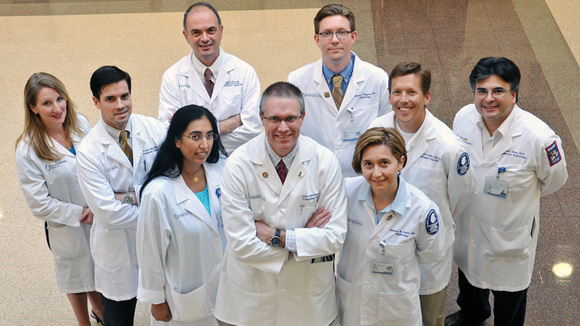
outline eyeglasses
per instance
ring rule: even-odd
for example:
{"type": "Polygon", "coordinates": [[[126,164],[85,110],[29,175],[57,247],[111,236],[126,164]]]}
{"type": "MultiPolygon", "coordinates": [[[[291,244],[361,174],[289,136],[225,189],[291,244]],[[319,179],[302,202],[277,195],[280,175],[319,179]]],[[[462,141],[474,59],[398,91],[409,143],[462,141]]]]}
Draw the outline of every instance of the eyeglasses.
{"type": "MultiPolygon", "coordinates": [[[[481,99],[486,98],[491,92],[492,97],[497,99],[502,97],[509,91],[501,87],[497,87],[490,90],[483,88],[477,88],[475,91],[475,95],[476,97],[481,99]]],[[[510,90],[509,90],[510,93],[512,91],[510,90]]]]}
{"type": "Polygon", "coordinates": [[[185,134],[184,137],[188,138],[193,141],[196,142],[198,142],[202,140],[202,138],[204,138],[208,141],[211,140],[215,140],[218,138],[218,134],[213,132],[214,131],[209,131],[204,136],[199,132],[194,132],[193,134],[186,136],[185,134]]]}
{"type": "Polygon", "coordinates": [[[298,116],[289,116],[285,118],[275,117],[277,116],[271,117],[267,117],[262,115],[263,118],[268,121],[272,124],[277,125],[281,123],[283,121],[287,124],[292,124],[297,122],[302,116],[302,114],[298,116]]]}
{"type": "Polygon", "coordinates": [[[317,34],[323,39],[327,40],[332,38],[334,34],[335,36],[336,34],[337,39],[342,40],[342,39],[346,39],[349,34],[353,32],[351,31],[339,31],[335,32],[321,32],[317,34]]]}

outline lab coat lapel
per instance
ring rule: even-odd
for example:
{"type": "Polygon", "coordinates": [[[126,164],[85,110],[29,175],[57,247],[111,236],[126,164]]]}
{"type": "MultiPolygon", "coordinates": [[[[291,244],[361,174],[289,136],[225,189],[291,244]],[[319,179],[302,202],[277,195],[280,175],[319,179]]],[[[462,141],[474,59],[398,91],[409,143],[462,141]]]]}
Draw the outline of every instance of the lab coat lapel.
{"type": "Polygon", "coordinates": [[[471,139],[467,139],[463,140],[469,144],[471,150],[469,152],[470,158],[474,164],[476,166],[484,162],[483,157],[483,152],[481,135],[481,131],[477,123],[481,119],[481,115],[474,109],[475,113],[471,117],[470,122],[471,126],[470,129],[475,131],[470,134],[474,137],[471,139]]]}
{"type": "Polygon", "coordinates": [[[282,184],[278,175],[272,163],[266,150],[265,141],[265,134],[263,131],[257,138],[257,146],[250,147],[250,160],[253,164],[256,175],[257,180],[261,180],[265,183],[274,191],[276,195],[280,194],[282,188],[282,184]]]}
{"type": "Polygon", "coordinates": [[[217,226],[215,222],[211,217],[207,211],[205,207],[193,192],[189,188],[186,184],[182,176],[180,176],[172,180],[175,190],[176,199],[176,203],[179,204],[184,201],[186,201],[185,206],[186,210],[191,213],[193,217],[197,218],[208,225],[213,230],[217,233],[217,226]]]}
{"type": "Polygon", "coordinates": [[[353,53],[351,54],[355,56],[355,60],[353,68],[353,72],[344,96],[341,106],[340,111],[347,111],[346,108],[353,107],[353,102],[355,98],[355,94],[357,94],[360,87],[364,82],[365,78],[364,73],[361,69],[356,69],[360,64],[360,60],[357,55],[353,53]]]}
{"type": "Polygon", "coordinates": [[[127,157],[121,149],[119,145],[109,134],[106,130],[102,119],[101,118],[95,127],[97,131],[97,137],[103,146],[106,153],[106,156],[119,163],[133,173],[133,167],[127,157]]]}
{"type": "Polygon", "coordinates": [[[432,130],[434,127],[433,117],[431,113],[426,109],[426,116],[424,121],[422,125],[417,132],[415,136],[415,142],[413,145],[414,147],[409,156],[405,169],[410,169],[413,164],[428,150],[428,145],[427,140],[430,140],[426,137],[434,137],[432,130]]]}
{"type": "Polygon", "coordinates": [[[221,63],[218,76],[216,76],[216,80],[214,86],[213,94],[211,102],[217,98],[225,86],[227,81],[230,80],[229,75],[235,70],[235,66],[228,60],[224,53],[220,47],[220,56],[222,56],[221,63]]]}
{"type": "Polygon", "coordinates": [[[490,152],[487,161],[492,159],[494,160],[500,156],[505,152],[511,148],[513,144],[513,138],[522,135],[522,125],[519,121],[519,107],[515,106],[511,114],[515,115],[512,120],[510,125],[507,126],[508,133],[502,137],[502,139],[493,148],[490,152]]]}
{"type": "Polygon", "coordinates": [[[141,162],[141,158],[146,141],[145,137],[146,137],[143,127],[138,119],[133,119],[131,116],[132,139],[133,161],[133,166],[138,168],[141,162]]]}
{"type": "Polygon", "coordinates": [[[318,85],[317,89],[319,94],[325,103],[324,107],[316,108],[312,109],[319,110],[328,110],[333,113],[334,116],[337,116],[339,111],[337,110],[329,88],[323,73],[322,70],[322,59],[319,59],[317,66],[314,72],[313,81],[318,85]]]}
{"type": "Polygon", "coordinates": [[[198,78],[198,74],[193,65],[192,60],[193,51],[191,51],[190,55],[188,60],[186,60],[185,64],[181,66],[180,72],[180,76],[187,79],[187,83],[192,90],[198,94],[199,98],[203,99],[209,107],[210,102],[210,98],[208,93],[200,78],[198,78]]]}
{"type": "Polygon", "coordinates": [[[214,231],[219,233],[216,225],[217,218],[221,213],[221,205],[220,201],[221,193],[221,184],[220,186],[221,179],[221,175],[217,173],[215,169],[209,164],[204,164],[208,189],[208,193],[210,202],[210,208],[214,217],[210,216],[212,221],[212,228],[214,231]]]}
{"type": "Polygon", "coordinates": [[[284,201],[293,189],[307,173],[307,163],[314,154],[315,153],[311,153],[311,148],[305,148],[306,146],[299,138],[300,144],[296,156],[288,173],[284,184],[282,187],[281,193],[279,197],[278,204],[284,201]]]}

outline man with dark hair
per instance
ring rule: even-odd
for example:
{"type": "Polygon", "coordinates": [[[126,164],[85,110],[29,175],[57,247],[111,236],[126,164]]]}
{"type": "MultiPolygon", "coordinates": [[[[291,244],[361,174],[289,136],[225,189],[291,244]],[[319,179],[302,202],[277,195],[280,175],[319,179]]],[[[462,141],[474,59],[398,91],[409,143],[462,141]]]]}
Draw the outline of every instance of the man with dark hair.
{"type": "Polygon", "coordinates": [[[189,7],[185,13],[183,21],[183,34],[192,51],[173,65],[164,73],[159,96],[159,120],[167,126],[176,110],[186,105],[194,104],[208,108],[218,120],[221,138],[223,144],[227,152],[231,154],[235,149],[257,135],[261,129],[258,111],[258,105],[260,94],[260,84],[254,69],[250,65],[236,57],[223,51],[220,47],[223,30],[221,19],[216,9],[208,3],[198,2],[189,7]]]}
{"type": "Polygon", "coordinates": [[[77,151],[77,169],[81,190],[90,208],[94,214],[94,220],[91,232],[91,249],[95,265],[95,282],[97,290],[102,294],[105,325],[133,325],[136,302],[138,275],[135,238],[138,213],[137,192],[152,164],[159,147],[165,137],[165,127],[157,120],[132,113],[131,82],[129,74],[114,66],[104,66],[93,72],[90,82],[94,105],[101,111],[101,118],[90,132],[86,135],[77,151]]]}
{"type": "Polygon", "coordinates": [[[356,175],[350,164],[357,138],[365,131],[372,120],[390,111],[388,99],[388,75],[384,70],[362,60],[351,50],[357,38],[354,14],[345,6],[337,4],[329,4],[320,9],[314,19],[315,34],[314,39],[321,52],[321,59],[289,73],[287,80],[297,86],[304,94],[308,116],[304,121],[302,133],[334,152],[339,159],[343,175],[347,177],[356,175]]]}
{"type": "Polygon", "coordinates": [[[420,189],[433,201],[438,205],[443,221],[446,242],[444,260],[426,263],[421,262],[421,283],[419,291],[423,326],[443,326],[446,310],[446,289],[450,279],[452,270],[452,247],[454,240],[454,220],[466,206],[475,186],[475,176],[470,166],[470,159],[461,141],[448,126],[434,116],[427,108],[431,98],[430,86],[431,82],[431,74],[429,70],[414,62],[397,64],[390,73],[389,88],[390,92],[389,99],[394,111],[374,120],[369,127],[396,128],[404,138],[408,157],[407,164],[400,173],[406,181],[420,189]]]}
{"type": "Polygon", "coordinates": [[[460,292],[457,300],[460,310],[445,319],[445,325],[481,325],[491,314],[489,291],[493,292],[495,325],[524,325],[527,291],[531,280],[539,231],[540,196],[555,192],[564,185],[568,177],[565,158],[560,139],[548,125],[530,113],[521,109],[517,104],[520,78],[519,68],[509,59],[501,57],[488,57],[480,60],[473,69],[469,78],[474,95],[474,103],[463,107],[455,117],[453,129],[464,141],[476,174],[476,189],[467,207],[456,219],[454,258],[458,267],[459,287],[460,292]]]}
{"type": "Polygon", "coordinates": [[[228,244],[225,253],[216,302],[215,317],[222,321],[234,325],[289,325],[316,326],[336,324],[337,312],[334,271],[334,253],[338,252],[346,236],[346,196],[339,164],[334,154],[308,137],[299,135],[305,113],[301,92],[296,86],[283,82],[278,82],[268,87],[264,92],[261,103],[261,115],[264,132],[238,149],[227,160],[222,179],[222,203],[224,228],[228,244]]]}

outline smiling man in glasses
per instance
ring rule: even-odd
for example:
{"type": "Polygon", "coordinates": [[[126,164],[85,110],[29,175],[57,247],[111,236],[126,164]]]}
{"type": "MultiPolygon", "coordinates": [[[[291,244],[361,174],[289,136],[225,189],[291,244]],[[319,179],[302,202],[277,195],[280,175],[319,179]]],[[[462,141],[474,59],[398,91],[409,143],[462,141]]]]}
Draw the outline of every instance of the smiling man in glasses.
{"type": "Polygon", "coordinates": [[[463,107],[455,117],[453,129],[465,142],[476,176],[476,189],[467,207],[456,219],[454,258],[459,270],[459,294],[457,302],[461,310],[445,318],[445,325],[451,326],[466,325],[481,325],[491,314],[489,299],[490,289],[494,296],[494,311],[495,325],[524,325],[527,292],[531,279],[539,233],[540,196],[555,192],[564,185],[568,177],[565,158],[560,139],[548,125],[530,113],[521,109],[517,104],[519,94],[520,70],[511,60],[501,57],[488,57],[480,60],[470,74],[469,78],[474,95],[474,103],[463,107]]]}
{"type": "Polygon", "coordinates": [[[338,312],[335,292],[334,255],[341,247],[346,235],[346,194],[338,161],[333,153],[306,136],[301,136],[300,131],[305,114],[303,96],[298,88],[286,82],[278,82],[268,87],[261,98],[260,109],[264,132],[239,148],[228,159],[222,177],[222,203],[224,228],[228,244],[225,253],[216,302],[215,316],[221,321],[234,325],[286,325],[319,326],[336,325],[338,312]]]}
{"type": "Polygon", "coordinates": [[[314,39],[321,52],[321,59],[289,73],[287,80],[300,88],[304,95],[308,116],[304,120],[303,133],[335,153],[339,159],[343,175],[347,177],[357,176],[351,165],[355,145],[358,138],[367,128],[372,120],[390,111],[387,72],[362,60],[351,50],[357,39],[354,14],[347,8],[338,4],[329,4],[320,9],[314,19],[315,34],[314,39]]]}

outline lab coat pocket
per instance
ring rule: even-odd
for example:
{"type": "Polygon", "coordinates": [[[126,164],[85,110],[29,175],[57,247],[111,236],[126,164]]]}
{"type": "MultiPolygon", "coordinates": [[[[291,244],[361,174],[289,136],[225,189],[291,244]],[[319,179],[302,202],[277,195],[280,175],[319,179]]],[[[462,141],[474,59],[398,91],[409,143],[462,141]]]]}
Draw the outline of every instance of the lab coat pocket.
{"type": "Polygon", "coordinates": [[[220,114],[216,114],[216,118],[221,121],[235,115],[240,114],[241,102],[241,93],[238,88],[234,86],[226,87],[219,93],[221,102],[219,106],[220,114]]]}
{"type": "Polygon", "coordinates": [[[515,230],[505,231],[497,228],[491,227],[491,250],[494,255],[501,256],[516,256],[520,257],[524,256],[528,257],[529,247],[532,240],[531,233],[531,225],[519,228],[515,230]]]}
{"type": "Polygon", "coordinates": [[[74,258],[88,254],[88,233],[85,233],[83,228],[67,226],[59,223],[49,222],[48,225],[48,235],[52,253],[60,259],[67,259],[74,258]]]}
{"type": "Polygon", "coordinates": [[[93,234],[91,238],[91,249],[95,264],[106,270],[112,270],[131,265],[131,260],[129,256],[129,250],[125,231],[131,229],[106,229],[93,227],[93,234]]]}
{"type": "Polygon", "coordinates": [[[182,294],[176,292],[170,284],[167,284],[165,291],[166,293],[166,298],[172,315],[172,319],[176,321],[191,321],[205,318],[212,315],[213,311],[213,308],[208,297],[205,284],[188,293],[182,294]]]}
{"type": "Polygon", "coordinates": [[[329,291],[334,289],[335,278],[334,275],[334,261],[328,261],[324,262],[311,263],[309,266],[310,270],[310,278],[311,294],[315,296],[325,295],[329,291]]]}
{"type": "Polygon", "coordinates": [[[350,300],[351,284],[345,280],[339,275],[337,275],[337,279],[336,283],[339,308],[339,313],[342,319],[350,306],[350,300]]]}
{"type": "Polygon", "coordinates": [[[379,292],[378,305],[378,314],[381,324],[388,322],[389,325],[413,325],[412,321],[416,319],[418,314],[420,314],[419,310],[420,306],[418,291],[414,283],[409,290],[401,293],[393,293],[379,292]]]}

